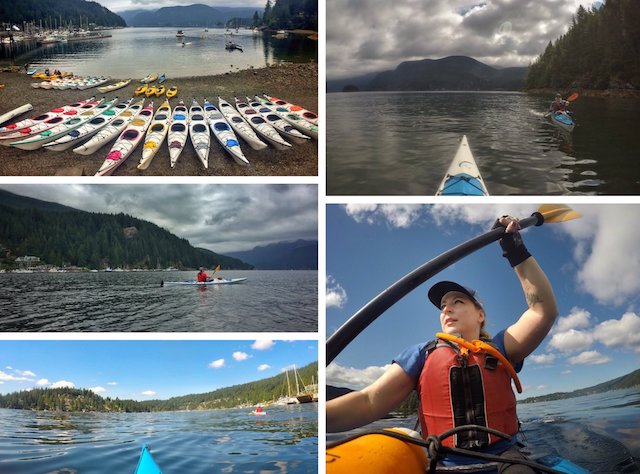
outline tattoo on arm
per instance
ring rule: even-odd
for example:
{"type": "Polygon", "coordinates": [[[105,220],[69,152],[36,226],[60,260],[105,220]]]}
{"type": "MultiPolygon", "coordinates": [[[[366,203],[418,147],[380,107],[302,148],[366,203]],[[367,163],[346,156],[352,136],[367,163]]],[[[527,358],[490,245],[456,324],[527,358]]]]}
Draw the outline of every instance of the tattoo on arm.
{"type": "Polygon", "coordinates": [[[535,292],[529,292],[525,295],[528,306],[531,307],[537,304],[540,304],[544,302],[540,295],[539,295],[535,292]]]}

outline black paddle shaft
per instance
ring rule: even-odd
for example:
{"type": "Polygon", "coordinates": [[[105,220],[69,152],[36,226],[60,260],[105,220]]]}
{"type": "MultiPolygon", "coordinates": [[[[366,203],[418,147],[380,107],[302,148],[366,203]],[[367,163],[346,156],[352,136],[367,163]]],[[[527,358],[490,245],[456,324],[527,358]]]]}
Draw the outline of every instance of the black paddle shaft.
{"type": "MultiPolygon", "coordinates": [[[[435,275],[464,257],[502,238],[505,233],[505,228],[496,228],[482,235],[478,236],[447,251],[420,266],[397,281],[378,295],[363,307],[348,320],[332,335],[327,339],[326,350],[326,364],[330,364],[344,348],[362,331],[390,307],[410,292],[435,275]]],[[[540,213],[536,213],[531,216],[519,221],[521,230],[533,225],[538,226],[543,225],[544,219],[540,213]]]]}

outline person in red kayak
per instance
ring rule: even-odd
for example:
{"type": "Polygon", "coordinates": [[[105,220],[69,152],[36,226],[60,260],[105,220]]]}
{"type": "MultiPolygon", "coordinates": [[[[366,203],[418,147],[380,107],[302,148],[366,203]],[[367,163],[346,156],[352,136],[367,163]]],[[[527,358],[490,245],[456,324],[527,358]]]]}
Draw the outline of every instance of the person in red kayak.
{"type": "MultiPolygon", "coordinates": [[[[503,227],[506,233],[500,241],[504,256],[514,270],[523,288],[527,308],[518,320],[491,338],[486,331],[486,313],[482,301],[474,290],[450,281],[437,282],[428,292],[428,299],[439,309],[441,330],[433,341],[421,343],[406,349],[398,355],[380,378],[367,387],[328,401],[326,405],[326,432],[347,431],[375,421],[392,411],[415,389],[420,401],[418,413],[424,440],[431,435],[439,435],[458,426],[470,425],[497,430],[508,435],[506,440],[478,428],[462,431],[441,441],[444,446],[465,449],[502,456],[499,472],[520,473],[536,472],[527,466],[510,463],[509,459],[525,459],[516,446],[516,435],[519,429],[515,395],[511,387],[511,380],[521,389],[516,373],[520,371],[525,358],[539,346],[554,324],[558,311],[554,294],[546,275],[525,247],[520,235],[518,219],[505,215],[496,221],[494,228],[503,227]]],[[[447,454],[441,462],[446,465],[477,463],[478,459],[447,454]]]]}
{"type": "Polygon", "coordinates": [[[261,413],[263,410],[261,406],[258,406],[255,411],[257,412],[255,413],[261,413]]]}
{"type": "Polygon", "coordinates": [[[211,281],[211,278],[209,278],[206,272],[204,267],[200,267],[200,270],[197,275],[197,281],[201,283],[211,281]]]}

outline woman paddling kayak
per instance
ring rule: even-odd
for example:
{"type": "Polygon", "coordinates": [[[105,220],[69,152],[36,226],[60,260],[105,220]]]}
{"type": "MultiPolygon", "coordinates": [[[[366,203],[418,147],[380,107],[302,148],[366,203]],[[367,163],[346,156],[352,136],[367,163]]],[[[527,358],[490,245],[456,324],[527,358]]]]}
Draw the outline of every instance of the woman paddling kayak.
{"type": "MultiPolygon", "coordinates": [[[[515,446],[518,427],[515,396],[511,388],[512,378],[519,387],[516,373],[520,371],[525,357],[534,351],[548,333],[557,315],[555,298],[547,277],[524,245],[520,236],[518,219],[505,215],[496,221],[496,226],[504,227],[506,234],[500,241],[504,256],[508,259],[522,285],[528,307],[516,322],[491,339],[485,330],[486,314],[481,300],[475,291],[453,282],[439,282],[428,291],[429,300],[439,309],[442,332],[437,334],[436,340],[411,347],[402,352],[380,378],[368,387],[327,402],[327,432],[350,430],[381,418],[395,408],[415,389],[420,399],[419,417],[422,427],[422,437],[426,439],[430,435],[439,435],[458,425],[477,425],[498,430],[509,435],[511,439],[503,440],[480,429],[461,433],[442,442],[446,445],[500,455],[504,462],[502,468],[509,468],[509,472],[535,472],[526,466],[514,465],[507,460],[524,457],[515,446]]],[[[474,459],[446,456],[442,463],[454,465],[475,463],[474,459]]]]}

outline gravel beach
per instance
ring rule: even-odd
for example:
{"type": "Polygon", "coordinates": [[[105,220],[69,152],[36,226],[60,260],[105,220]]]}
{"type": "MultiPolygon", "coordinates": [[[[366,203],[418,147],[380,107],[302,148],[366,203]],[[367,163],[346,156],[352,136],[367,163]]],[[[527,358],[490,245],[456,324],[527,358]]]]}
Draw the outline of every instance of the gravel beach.
{"type": "MultiPolygon", "coordinates": [[[[147,170],[141,171],[136,168],[141,156],[142,143],[138,146],[131,156],[113,172],[113,176],[318,176],[318,151],[317,140],[310,140],[303,144],[294,144],[290,150],[280,151],[272,147],[259,151],[253,150],[240,139],[241,147],[251,166],[242,166],[235,163],[221,147],[212,135],[208,169],[204,169],[189,140],[174,169],[169,166],[168,146],[165,142],[147,170]]],[[[316,63],[276,65],[264,68],[239,71],[214,76],[167,79],[164,84],[167,89],[174,85],[178,87],[178,95],[169,101],[172,108],[182,99],[189,108],[194,97],[202,105],[205,97],[217,106],[217,97],[220,96],[232,104],[234,96],[241,98],[267,93],[315,112],[318,110],[318,67],[316,63]]],[[[71,149],[59,152],[42,149],[28,151],[6,146],[0,146],[0,175],[10,176],[92,176],[98,170],[114,141],[111,141],[92,155],[84,156],[73,153],[71,149]]],[[[23,73],[0,72],[0,83],[5,87],[0,89],[0,115],[27,103],[33,104],[33,110],[1,125],[33,117],[57,107],[94,96],[126,100],[134,95],[135,88],[141,85],[137,77],[125,88],[103,94],[95,88],[84,90],[48,90],[31,88],[31,83],[37,81],[23,73]]],[[[154,98],[154,112],[164,98],[154,98]]],[[[114,77],[107,85],[118,81],[114,77]]]]}

